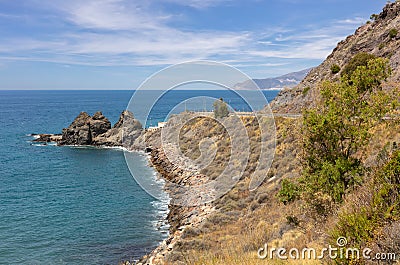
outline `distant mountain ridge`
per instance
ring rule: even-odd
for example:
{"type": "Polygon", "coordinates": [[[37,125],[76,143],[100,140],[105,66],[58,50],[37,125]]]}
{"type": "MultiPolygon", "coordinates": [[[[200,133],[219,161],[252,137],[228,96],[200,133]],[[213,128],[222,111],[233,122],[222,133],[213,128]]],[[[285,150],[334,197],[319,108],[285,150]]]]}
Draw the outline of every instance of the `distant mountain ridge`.
{"type": "Polygon", "coordinates": [[[293,87],[299,84],[312,69],[311,67],[307,69],[303,70],[286,74],[278,77],[259,79],[248,80],[244,82],[236,84],[233,89],[243,90],[246,89],[258,89],[256,88],[265,89],[280,89],[284,88],[293,87]],[[258,87],[253,84],[255,83],[258,87]]]}

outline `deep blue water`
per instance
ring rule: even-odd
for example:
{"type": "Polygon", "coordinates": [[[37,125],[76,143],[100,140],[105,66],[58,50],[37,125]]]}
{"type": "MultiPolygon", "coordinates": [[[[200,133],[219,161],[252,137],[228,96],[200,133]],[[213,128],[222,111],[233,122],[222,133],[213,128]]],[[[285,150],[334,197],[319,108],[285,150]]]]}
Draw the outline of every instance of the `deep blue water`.
{"type": "MultiPolygon", "coordinates": [[[[31,144],[30,133],[58,133],[65,127],[82,111],[87,111],[90,115],[99,110],[114,123],[118,120],[120,112],[125,109],[132,94],[130,91],[0,91],[0,264],[116,264],[121,260],[131,260],[136,259],[154,248],[167,236],[166,226],[160,226],[165,215],[165,202],[158,202],[141,189],[129,172],[122,151],[109,149],[45,146],[31,144]]],[[[167,97],[150,113],[154,122],[164,119],[173,105],[185,99],[196,95],[196,91],[175,91],[167,97]]],[[[154,182],[154,171],[147,166],[146,156],[134,153],[140,172],[154,182]]],[[[236,108],[245,108],[245,105],[225,91],[208,91],[207,95],[222,97],[236,108]]],[[[276,91],[264,92],[269,100],[276,96],[276,91]]],[[[139,118],[144,118],[144,113],[134,113],[139,118]]]]}

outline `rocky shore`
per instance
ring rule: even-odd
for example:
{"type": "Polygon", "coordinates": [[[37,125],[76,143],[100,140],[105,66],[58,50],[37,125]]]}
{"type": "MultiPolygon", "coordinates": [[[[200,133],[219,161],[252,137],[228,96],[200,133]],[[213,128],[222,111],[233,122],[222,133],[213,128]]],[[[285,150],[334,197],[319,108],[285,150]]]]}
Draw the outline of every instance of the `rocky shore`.
{"type": "MultiPolygon", "coordinates": [[[[185,231],[197,228],[202,224],[211,213],[215,211],[215,208],[210,204],[188,207],[190,206],[181,206],[170,204],[169,207],[169,211],[167,219],[170,226],[169,237],[165,240],[154,250],[148,255],[145,256],[136,264],[141,265],[164,264],[183,264],[175,254],[175,250],[179,249],[180,245],[180,241],[185,232],[185,231]]],[[[170,163],[163,151],[158,146],[154,149],[154,145],[150,155],[151,163],[164,179],[173,182],[186,183],[195,177],[194,171],[178,169],[174,164],[170,163]]],[[[169,194],[173,201],[175,190],[167,183],[165,187],[166,192],[169,194]]]]}
{"type": "MultiPolygon", "coordinates": [[[[155,131],[145,130],[139,121],[135,119],[132,112],[124,110],[121,114],[117,123],[113,127],[107,118],[101,112],[97,112],[92,116],[85,112],[81,112],[68,127],[63,129],[61,134],[38,134],[33,136],[37,137],[33,142],[47,143],[54,142],[59,146],[84,146],[107,147],[123,147],[128,150],[137,151],[144,151],[150,154],[150,163],[165,180],[176,183],[186,183],[192,181],[198,177],[193,170],[184,170],[171,163],[161,149],[161,134],[159,130],[155,131]]],[[[136,264],[144,265],[147,264],[164,264],[167,262],[171,262],[175,264],[181,264],[174,255],[174,250],[179,247],[179,242],[186,229],[192,229],[202,224],[206,219],[215,209],[211,204],[190,207],[180,206],[170,204],[167,219],[170,226],[169,233],[169,237],[162,242],[157,248],[150,253],[139,260],[136,264]]],[[[164,188],[172,199],[176,191],[167,183],[164,188]]],[[[128,261],[121,264],[133,264],[128,261]]]]}

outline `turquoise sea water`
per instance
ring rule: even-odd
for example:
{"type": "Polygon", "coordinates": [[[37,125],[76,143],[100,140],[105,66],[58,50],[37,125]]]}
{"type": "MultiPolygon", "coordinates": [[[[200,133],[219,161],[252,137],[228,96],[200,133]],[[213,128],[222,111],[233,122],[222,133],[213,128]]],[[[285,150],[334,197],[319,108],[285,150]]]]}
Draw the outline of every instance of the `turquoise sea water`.
{"type": "MultiPolygon", "coordinates": [[[[166,214],[166,202],[158,202],[141,189],[130,174],[125,162],[123,151],[110,149],[46,146],[31,143],[32,137],[28,134],[37,133],[58,133],[65,127],[82,111],[87,111],[90,115],[99,110],[114,123],[118,120],[120,112],[125,109],[132,94],[132,91],[0,91],[0,264],[116,264],[121,260],[134,260],[156,247],[167,235],[167,227],[163,221],[166,214]]],[[[152,111],[152,118],[154,122],[161,120],[167,115],[169,109],[178,102],[195,95],[196,91],[175,91],[152,111]]],[[[141,154],[131,154],[137,158],[135,166],[151,181],[155,181],[153,170],[147,166],[147,158],[141,154]]],[[[208,91],[207,95],[222,97],[238,108],[245,108],[240,101],[223,91],[208,91]]],[[[269,100],[276,96],[276,91],[264,92],[269,100]]],[[[143,117],[143,113],[134,113],[138,118],[143,117]]]]}

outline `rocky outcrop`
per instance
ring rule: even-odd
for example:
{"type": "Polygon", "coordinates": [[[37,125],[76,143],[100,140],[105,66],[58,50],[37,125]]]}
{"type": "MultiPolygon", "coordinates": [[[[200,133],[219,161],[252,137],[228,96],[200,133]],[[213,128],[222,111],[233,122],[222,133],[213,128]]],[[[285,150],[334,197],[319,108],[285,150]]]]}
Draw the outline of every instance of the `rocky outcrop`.
{"type": "Polygon", "coordinates": [[[96,112],[92,117],[85,112],[81,112],[70,125],[68,128],[63,129],[62,134],[62,140],[58,143],[61,145],[90,145],[93,143],[93,139],[99,135],[104,133],[111,129],[111,124],[109,120],[100,112],[96,112]]]}
{"type": "Polygon", "coordinates": [[[126,110],[122,112],[118,121],[112,128],[101,134],[93,138],[93,145],[116,146],[123,146],[127,148],[127,149],[131,149],[135,146],[135,142],[138,137],[142,134],[142,126],[140,122],[134,118],[133,113],[126,110]]]}
{"type": "Polygon", "coordinates": [[[60,142],[62,138],[62,135],[60,134],[41,134],[37,135],[35,134],[30,135],[36,138],[33,142],[40,142],[45,143],[56,142],[60,142]]]}
{"type": "Polygon", "coordinates": [[[36,142],[57,142],[58,145],[81,145],[104,146],[116,147],[117,146],[123,146],[129,149],[138,149],[135,147],[139,146],[138,139],[144,132],[141,123],[135,119],[132,112],[125,110],[121,114],[117,123],[112,128],[110,122],[101,112],[97,112],[92,116],[85,112],[81,112],[70,125],[62,130],[62,134],[40,134],[37,139],[33,140],[36,142]]]}
{"type": "Polygon", "coordinates": [[[308,106],[313,106],[313,103],[318,95],[317,86],[324,80],[330,80],[332,81],[339,80],[340,73],[332,73],[331,67],[336,64],[342,69],[355,55],[361,52],[366,52],[381,57],[388,58],[393,71],[388,83],[395,82],[400,82],[400,2],[396,1],[395,3],[390,3],[386,5],[381,13],[377,15],[374,21],[369,22],[357,29],[355,33],[339,43],[333,51],[322,64],[312,70],[299,85],[292,89],[286,89],[280,92],[276,98],[271,103],[271,107],[275,112],[286,113],[300,113],[302,109],[308,106]]]}

